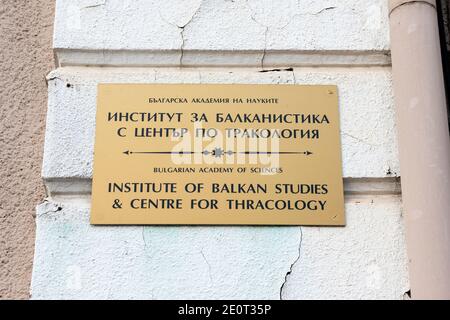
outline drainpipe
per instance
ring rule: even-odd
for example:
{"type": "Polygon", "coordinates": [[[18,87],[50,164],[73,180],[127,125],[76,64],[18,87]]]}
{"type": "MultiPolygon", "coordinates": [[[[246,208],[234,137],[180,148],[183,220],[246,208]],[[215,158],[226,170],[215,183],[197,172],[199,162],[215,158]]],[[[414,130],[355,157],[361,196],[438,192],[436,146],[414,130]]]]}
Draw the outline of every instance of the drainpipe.
{"type": "Polygon", "coordinates": [[[410,0],[390,0],[390,22],[392,62],[401,173],[403,206],[405,221],[411,291],[412,299],[450,299],[450,142],[447,118],[446,101],[440,51],[439,33],[435,0],[414,1],[410,0]]]}

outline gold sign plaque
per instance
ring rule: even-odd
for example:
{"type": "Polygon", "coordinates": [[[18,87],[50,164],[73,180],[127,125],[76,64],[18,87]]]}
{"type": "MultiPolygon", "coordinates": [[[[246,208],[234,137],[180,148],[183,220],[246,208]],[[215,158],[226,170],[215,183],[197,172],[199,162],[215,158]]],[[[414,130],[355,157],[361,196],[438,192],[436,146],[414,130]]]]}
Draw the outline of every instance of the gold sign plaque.
{"type": "Polygon", "coordinates": [[[296,85],[234,85],[160,84],[99,84],[98,91],[91,220],[91,224],[229,225],[345,225],[337,87],[329,85],[308,86],[296,85]]]}

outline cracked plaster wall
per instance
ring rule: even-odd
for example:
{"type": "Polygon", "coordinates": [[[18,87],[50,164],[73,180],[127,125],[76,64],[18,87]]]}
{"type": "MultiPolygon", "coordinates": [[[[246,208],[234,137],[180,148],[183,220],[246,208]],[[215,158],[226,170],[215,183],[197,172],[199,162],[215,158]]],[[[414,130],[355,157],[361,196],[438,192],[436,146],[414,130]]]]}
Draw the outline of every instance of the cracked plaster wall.
{"type": "Polygon", "coordinates": [[[42,173],[51,196],[37,208],[37,229],[32,291],[33,299],[75,298],[174,299],[331,299],[335,298],[400,299],[409,289],[400,197],[396,177],[400,175],[397,151],[389,53],[387,0],[375,0],[363,5],[358,0],[284,1],[204,0],[178,1],[58,0],[56,9],[54,45],[59,68],[48,75],[49,101],[43,169],[42,173]],[[96,83],[238,83],[338,84],[344,168],[347,226],[343,228],[309,227],[154,227],[150,226],[96,227],[89,225],[90,185],[95,124],[96,83]]]}

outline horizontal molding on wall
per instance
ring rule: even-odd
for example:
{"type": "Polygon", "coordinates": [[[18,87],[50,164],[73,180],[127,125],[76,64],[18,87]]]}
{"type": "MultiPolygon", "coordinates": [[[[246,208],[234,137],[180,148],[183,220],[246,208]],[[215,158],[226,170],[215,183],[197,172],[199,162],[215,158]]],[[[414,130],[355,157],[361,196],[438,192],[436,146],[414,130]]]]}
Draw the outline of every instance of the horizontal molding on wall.
{"type": "Polygon", "coordinates": [[[209,51],[203,50],[169,50],[165,51],[145,50],[114,50],[74,49],[54,48],[58,67],[77,66],[104,66],[127,67],[245,67],[259,67],[263,69],[277,67],[322,66],[326,67],[333,66],[357,67],[366,66],[387,66],[391,65],[390,51],[359,51],[333,51],[327,50],[321,51],[249,50],[230,51],[214,50],[209,51]]]}
{"type": "MultiPolygon", "coordinates": [[[[349,196],[368,195],[401,195],[401,185],[399,177],[386,177],[384,178],[344,178],[344,193],[349,196]]],[[[47,190],[48,196],[50,197],[86,195],[90,195],[92,180],[90,179],[76,178],[48,178],[44,180],[47,190]]]]}

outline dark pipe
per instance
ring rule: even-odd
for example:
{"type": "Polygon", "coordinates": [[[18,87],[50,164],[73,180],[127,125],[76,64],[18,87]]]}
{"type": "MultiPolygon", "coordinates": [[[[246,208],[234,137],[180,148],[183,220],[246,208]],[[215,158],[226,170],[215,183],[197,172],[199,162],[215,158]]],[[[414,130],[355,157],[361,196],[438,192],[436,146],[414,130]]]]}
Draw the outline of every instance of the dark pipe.
{"type": "MultiPolygon", "coordinates": [[[[449,53],[447,50],[446,34],[450,37],[449,30],[445,28],[444,21],[444,17],[443,6],[442,2],[447,0],[437,0],[436,3],[437,15],[439,31],[441,48],[441,53],[444,76],[444,82],[446,95],[448,120],[450,129],[450,90],[449,92],[450,86],[450,70],[449,53]]],[[[450,8],[449,9],[447,5],[447,15],[450,8]]],[[[447,20],[449,17],[447,16],[447,20]]]]}

